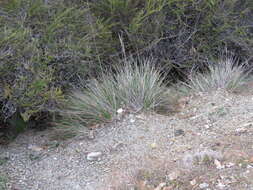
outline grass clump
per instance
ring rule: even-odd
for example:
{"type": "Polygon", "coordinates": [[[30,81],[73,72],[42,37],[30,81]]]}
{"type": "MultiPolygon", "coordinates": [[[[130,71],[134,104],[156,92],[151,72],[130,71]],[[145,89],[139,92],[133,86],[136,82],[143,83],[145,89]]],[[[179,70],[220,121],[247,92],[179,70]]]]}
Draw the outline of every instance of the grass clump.
{"type": "Polygon", "coordinates": [[[136,112],[141,111],[155,110],[158,107],[166,102],[166,88],[163,82],[163,77],[160,71],[153,66],[153,61],[148,59],[141,60],[127,60],[122,66],[115,69],[115,72],[111,71],[106,74],[101,75],[100,79],[92,79],[84,90],[73,92],[69,99],[70,100],[62,113],[64,118],[63,125],[81,127],[92,124],[112,121],[117,115],[117,110],[120,108],[136,112]]]}
{"type": "Polygon", "coordinates": [[[203,151],[198,151],[194,153],[186,154],[184,158],[183,159],[183,164],[187,167],[191,167],[199,165],[204,165],[208,166],[212,164],[214,164],[213,163],[215,159],[220,160],[222,160],[223,157],[221,153],[211,150],[205,150],[203,151]]]}
{"type": "Polygon", "coordinates": [[[186,85],[192,90],[196,92],[207,92],[214,91],[219,89],[229,91],[234,91],[246,83],[248,78],[248,72],[246,72],[245,68],[245,64],[239,64],[237,60],[237,59],[234,58],[229,56],[222,59],[217,63],[216,64],[210,63],[207,66],[207,71],[205,72],[192,72],[189,77],[189,80],[186,85]]]}
{"type": "Polygon", "coordinates": [[[94,123],[106,122],[111,121],[117,110],[119,101],[117,100],[116,95],[115,81],[112,76],[106,75],[102,75],[100,79],[94,79],[89,82],[86,89],[74,92],[69,98],[70,102],[67,107],[67,111],[63,113],[71,117],[73,122],[78,121],[81,125],[85,124],[85,125],[89,124],[94,123]]]}
{"type": "Polygon", "coordinates": [[[145,110],[152,110],[166,103],[166,93],[165,95],[166,89],[163,83],[164,79],[160,71],[153,66],[153,61],[146,59],[141,61],[139,65],[135,60],[132,64],[128,63],[124,64],[124,67],[119,68],[116,75],[117,87],[117,94],[119,98],[124,105],[132,110],[138,111],[145,110]]]}

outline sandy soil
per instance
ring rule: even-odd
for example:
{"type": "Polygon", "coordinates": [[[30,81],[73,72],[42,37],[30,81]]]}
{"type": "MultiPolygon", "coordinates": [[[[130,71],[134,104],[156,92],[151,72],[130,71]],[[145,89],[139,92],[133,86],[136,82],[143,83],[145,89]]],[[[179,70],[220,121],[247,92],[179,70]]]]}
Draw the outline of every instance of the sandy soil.
{"type": "Polygon", "coordinates": [[[136,189],[141,190],[202,189],[253,190],[253,93],[241,94],[230,94],[222,92],[217,92],[210,94],[201,94],[188,98],[181,107],[181,111],[172,115],[166,116],[151,113],[125,116],[122,120],[89,131],[85,131],[84,135],[63,142],[50,139],[51,130],[39,131],[30,130],[21,135],[9,145],[0,147],[0,172],[8,177],[7,189],[18,190],[105,190],[113,189],[118,190],[136,189]],[[86,156],[93,152],[99,152],[98,156],[89,161],[86,156]]]}

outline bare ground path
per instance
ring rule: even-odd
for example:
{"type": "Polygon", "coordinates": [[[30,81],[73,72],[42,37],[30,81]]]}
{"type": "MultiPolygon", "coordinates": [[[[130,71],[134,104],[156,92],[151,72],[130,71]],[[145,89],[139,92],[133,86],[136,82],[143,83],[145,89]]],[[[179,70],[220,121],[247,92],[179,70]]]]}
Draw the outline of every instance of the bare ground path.
{"type": "Polygon", "coordinates": [[[154,114],[128,115],[122,120],[101,128],[94,129],[94,139],[90,134],[63,142],[53,141],[48,138],[49,130],[40,132],[28,131],[20,136],[13,142],[7,146],[0,147],[0,158],[7,161],[0,165],[0,171],[9,177],[8,189],[15,190],[82,190],[133,189],[133,184],[141,190],[159,189],[158,185],[165,186],[159,190],[180,189],[210,189],[253,190],[253,95],[234,95],[218,92],[208,95],[200,95],[190,99],[187,105],[180,112],[170,116],[165,116],[154,114]],[[87,160],[87,155],[92,152],[98,152],[102,154],[95,161],[87,160]]]}

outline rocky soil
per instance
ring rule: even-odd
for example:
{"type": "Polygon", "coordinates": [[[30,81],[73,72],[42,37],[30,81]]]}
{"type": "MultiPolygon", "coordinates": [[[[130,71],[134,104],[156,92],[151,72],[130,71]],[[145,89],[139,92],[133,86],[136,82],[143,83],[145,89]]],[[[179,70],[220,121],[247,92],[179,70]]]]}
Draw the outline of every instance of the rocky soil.
{"type": "Polygon", "coordinates": [[[0,173],[7,177],[7,189],[18,190],[121,190],[175,190],[199,189],[214,190],[218,189],[229,190],[253,190],[253,93],[239,94],[230,94],[222,92],[217,92],[210,94],[201,94],[183,99],[180,103],[180,112],[165,116],[152,113],[125,115],[121,120],[85,131],[83,135],[65,141],[55,140],[50,137],[52,130],[39,131],[31,130],[21,135],[13,142],[8,145],[0,147],[0,173]]]}

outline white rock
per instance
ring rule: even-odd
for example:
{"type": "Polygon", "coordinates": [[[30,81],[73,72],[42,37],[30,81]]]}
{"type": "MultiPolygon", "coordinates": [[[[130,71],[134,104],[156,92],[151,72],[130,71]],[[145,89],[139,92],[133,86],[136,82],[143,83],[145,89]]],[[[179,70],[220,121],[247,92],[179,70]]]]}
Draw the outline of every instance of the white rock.
{"type": "Polygon", "coordinates": [[[235,166],[235,164],[231,162],[227,163],[226,166],[227,168],[231,168],[231,167],[235,166]]]}
{"type": "Polygon", "coordinates": [[[150,143],[151,148],[154,148],[152,149],[157,148],[157,144],[155,142],[151,144],[150,143]]]}
{"type": "Polygon", "coordinates": [[[243,126],[242,128],[237,128],[235,131],[239,133],[243,133],[247,132],[247,128],[246,130],[243,126]]]}
{"type": "Polygon", "coordinates": [[[196,185],[197,181],[196,183],[196,179],[195,179],[191,181],[190,180],[190,184],[193,186],[196,185]]]}
{"type": "Polygon", "coordinates": [[[249,127],[252,127],[253,125],[253,123],[246,123],[241,127],[243,128],[247,127],[245,128],[249,127]]]}
{"type": "Polygon", "coordinates": [[[89,131],[88,136],[88,138],[92,140],[95,139],[94,130],[90,130],[92,131],[89,131]]]}
{"type": "Polygon", "coordinates": [[[37,151],[38,152],[43,150],[44,149],[36,145],[30,145],[29,144],[28,149],[34,150],[32,151],[37,151]]]}
{"type": "Polygon", "coordinates": [[[170,181],[171,180],[172,181],[177,179],[180,175],[180,171],[175,171],[173,172],[168,175],[170,181]]]}
{"type": "Polygon", "coordinates": [[[203,189],[209,187],[209,184],[205,183],[201,183],[199,186],[199,188],[203,189]]]}
{"type": "Polygon", "coordinates": [[[162,190],[166,185],[166,183],[161,183],[153,190],[162,190]]]}
{"type": "Polygon", "coordinates": [[[221,163],[221,162],[216,159],[214,160],[214,164],[215,164],[217,169],[223,169],[224,167],[221,163]]]}
{"type": "Polygon", "coordinates": [[[223,189],[227,186],[225,185],[220,182],[216,185],[219,189],[223,189]]]}
{"type": "Polygon", "coordinates": [[[204,127],[207,129],[211,128],[210,127],[210,125],[206,124],[204,127]]]}
{"type": "Polygon", "coordinates": [[[122,114],[124,110],[121,108],[120,107],[117,111],[118,114],[122,114]]]}
{"type": "Polygon", "coordinates": [[[130,123],[134,123],[136,121],[134,119],[130,119],[130,123]]]}
{"type": "Polygon", "coordinates": [[[102,153],[100,152],[92,152],[87,155],[87,160],[91,161],[98,160],[102,155],[102,153]]]}
{"type": "Polygon", "coordinates": [[[136,118],[141,120],[145,120],[145,117],[142,115],[137,115],[136,118]]]}

